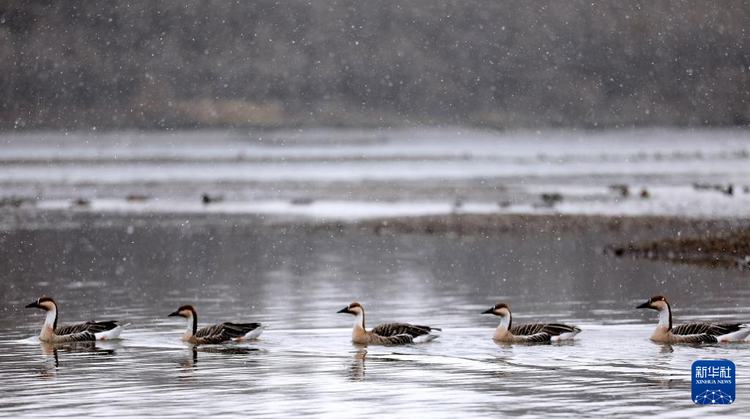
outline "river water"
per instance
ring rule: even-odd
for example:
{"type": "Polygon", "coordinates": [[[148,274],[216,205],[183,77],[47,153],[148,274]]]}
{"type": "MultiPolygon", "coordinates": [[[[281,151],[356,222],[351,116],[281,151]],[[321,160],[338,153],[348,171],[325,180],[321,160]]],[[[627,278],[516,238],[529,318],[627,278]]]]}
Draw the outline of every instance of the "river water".
{"type": "Polygon", "coordinates": [[[676,323],[694,320],[749,320],[747,272],[607,257],[600,248],[619,238],[607,234],[582,232],[501,235],[490,238],[400,234],[377,235],[371,231],[310,229],[256,222],[252,216],[236,219],[179,216],[134,222],[125,215],[43,228],[16,228],[0,234],[0,305],[0,416],[141,416],[180,417],[200,415],[370,417],[624,416],[694,417],[709,415],[744,415],[750,405],[750,388],[745,377],[750,368],[750,344],[699,345],[660,345],[648,340],[656,321],[656,313],[633,308],[654,293],[665,293],[673,305],[676,323]],[[113,318],[131,324],[118,341],[52,347],[40,344],[36,337],[43,321],[43,312],[23,307],[43,294],[57,298],[61,323],[113,318]],[[365,306],[369,328],[382,322],[403,321],[443,327],[442,337],[430,343],[395,347],[360,347],[350,343],[351,316],[335,313],[355,299],[365,306]],[[490,340],[498,319],[480,313],[501,300],[510,304],[516,322],[555,321],[579,325],[583,330],[577,340],[561,344],[499,345],[490,340]],[[228,321],[261,321],[269,326],[259,341],[193,348],[179,341],[186,324],[180,319],[166,317],[180,304],[195,304],[201,324],[228,321]],[[737,365],[737,402],[726,406],[695,406],[690,399],[690,365],[698,359],[730,359],[737,365]]]}

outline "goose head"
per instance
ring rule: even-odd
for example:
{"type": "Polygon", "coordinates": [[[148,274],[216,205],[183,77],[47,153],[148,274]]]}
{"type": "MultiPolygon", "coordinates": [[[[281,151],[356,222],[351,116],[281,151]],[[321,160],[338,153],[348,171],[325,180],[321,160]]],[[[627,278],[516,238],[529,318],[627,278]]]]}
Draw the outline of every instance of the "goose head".
{"type": "Polygon", "coordinates": [[[636,307],[636,308],[640,309],[645,308],[651,309],[659,311],[668,310],[669,308],[669,304],[667,300],[664,296],[660,295],[654,295],[644,303],[636,307]]]}
{"type": "Polygon", "coordinates": [[[192,305],[184,305],[182,306],[181,306],[175,311],[169,314],[168,316],[177,316],[187,318],[189,319],[195,317],[196,311],[192,305]]]}
{"type": "Polygon", "coordinates": [[[503,317],[507,317],[511,315],[510,310],[508,305],[504,303],[499,303],[491,308],[481,313],[482,314],[492,314],[496,316],[503,317]]]}
{"type": "Polygon", "coordinates": [[[356,316],[360,315],[364,313],[363,307],[357,302],[352,302],[352,303],[337,312],[338,313],[344,313],[351,314],[356,316]]]}
{"type": "Polygon", "coordinates": [[[57,305],[53,298],[45,296],[37,299],[37,300],[25,306],[27,308],[37,308],[45,310],[46,314],[45,325],[43,331],[50,328],[54,331],[54,329],[57,329],[57,322],[58,316],[57,309],[57,305]]]}
{"type": "Polygon", "coordinates": [[[53,298],[44,296],[40,298],[33,302],[25,306],[25,308],[38,308],[42,309],[46,311],[56,311],[57,307],[56,303],[53,298]]]}

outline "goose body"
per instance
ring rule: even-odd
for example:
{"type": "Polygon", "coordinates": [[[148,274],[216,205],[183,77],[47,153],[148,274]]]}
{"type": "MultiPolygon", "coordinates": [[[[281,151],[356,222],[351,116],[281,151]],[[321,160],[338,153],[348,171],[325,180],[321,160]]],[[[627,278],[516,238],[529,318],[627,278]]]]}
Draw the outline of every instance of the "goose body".
{"type": "Polygon", "coordinates": [[[655,310],[659,312],[659,322],[651,337],[652,341],[664,343],[702,343],[735,342],[743,341],[750,333],[750,326],[739,323],[687,323],[673,328],[671,308],[666,298],[661,295],[656,295],[636,308],[646,308],[655,310]]]}
{"type": "Polygon", "coordinates": [[[363,308],[358,302],[354,302],[337,313],[345,313],[355,315],[355,320],[352,333],[352,342],[357,344],[370,345],[393,345],[428,342],[437,338],[441,329],[435,328],[428,326],[415,325],[404,323],[392,323],[379,325],[368,332],[365,327],[365,313],[363,308]]]}
{"type": "Polygon", "coordinates": [[[217,344],[233,340],[238,341],[249,340],[258,338],[266,326],[259,323],[236,323],[228,322],[207,326],[200,329],[197,328],[198,318],[195,308],[191,305],[185,305],[180,307],[174,312],[169,314],[169,316],[177,316],[186,318],[188,321],[187,329],[183,335],[182,340],[194,344],[217,344]]]}
{"type": "Polygon", "coordinates": [[[112,320],[108,321],[90,321],[83,323],[58,327],[58,306],[54,299],[50,297],[42,297],[27,305],[26,308],[39,308],[45,310],[46,316],[42,330],[39,337],[42,342],[53,343],[75,342],[117,339],[126,325],[118,325],[116,321],[112,320]]]}
{"type": "Polygon", "coordinates": [[[508,305],[504,303],[499,303],[481,314],[492,314],[501,317],[501,323],[496,329],[493,335],[493,339],[498,342],[519,343],[527,343],[557,341],[571,339],[581,332],[581,329],[576,326],[572,326],[558,323],[548,323],[526,324],[515,326],[512,325],[512,315],[508,305]]]}

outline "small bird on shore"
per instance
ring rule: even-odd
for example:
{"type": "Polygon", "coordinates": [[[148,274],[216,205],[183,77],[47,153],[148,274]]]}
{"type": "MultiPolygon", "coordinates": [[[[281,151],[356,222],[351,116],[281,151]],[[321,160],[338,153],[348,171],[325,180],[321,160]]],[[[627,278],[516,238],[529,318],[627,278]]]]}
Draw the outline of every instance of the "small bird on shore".
{"type": "Polygon", "coordinates": [[[201,202],[205,205],[207,205],[213,203],[218,203],[223,201],[225,197],[218,195],[210,195],[206,193],[204,193],[201,197],[201,202]]]}
{"type": "Polygon", "coordinates": [[[508,305],[504,303],[499,303],[491,308],[481,313],[484,314],[492,314],[501,318],[500,324],[496,329],[493,336],[494,340],[499,342],[518,343],[526,343],[555,341],[571,339],[581,332],[581,328],[564,324],[552,323],[525,324],[517,326],[512,326],[512,315],[508,305]]]}
{"type": "Polygon", "coordinates": [[[45,310],[46,316],[44,324],[41,332],[39,338],[42,342],[55,343],[74,342],[117,339],[123,330],[128,324],[120,326],[115,320],[107,321],[90,321],[79,324],[58,327],[58,306],[54,299],[50,297],[42,297],[24,307],[29,308],[39,308],[45,310]]]}
{"type": "Polygon", "coordinates": [[[226,342],[232,340],[238,341],[249,340],[258,338],[266,326],[259,323],[236,323],[226,322],[209,326],[199,329],[197,328],[198,322],[197,310],[191,305],[184,305],[168,315],[182,317],[187,319],[187,329],[183,335],[182,340],[194,344],[214,344],[226,342]]]}
{"type": "Polygon", "coordinates": [[[671,306],[663,295],[654,295],[649,300],[635,308],[641,309],[646,308],[655,310],[659,312],[659,321],[656,329],[652,335],[650,340],[663,343],[702,343],[735,342],[743,341],[750,333],[750,325],[738,323],[687,323],[673,328],[671,306]]]}
{"type": "Polygon", "coordinates": [[[427,326],[415,325],[404,323],[392,323],[379,325],[368,332],[365,327],[365,313],[363,308],[358,302],[354,302],[337,312],[351,314],[355,316],[355,320],[352,333],[352,343],[367,345],[392,345],[429,342],[437,338],[441,329],[427,326]]]}

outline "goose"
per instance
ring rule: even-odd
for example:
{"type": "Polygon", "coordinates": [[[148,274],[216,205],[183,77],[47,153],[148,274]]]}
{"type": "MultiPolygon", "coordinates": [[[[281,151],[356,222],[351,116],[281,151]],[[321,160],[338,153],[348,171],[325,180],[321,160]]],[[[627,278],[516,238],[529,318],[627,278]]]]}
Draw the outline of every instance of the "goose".
{"type": "Polygon", "coordinates": [[[659,321],[655,331],[651,336],[651,340],[662,343],[703,343],[734,342],[743,341],[750,333],[750,326],[739,323],[687,323],[673,328],[671,306],[665,297],[661,295],[654,295],[644,303],[635,308],[639,309],[646,308],[655,310],[659,312],[659,321]]]}
{"type": "Polygon", "coordinates": [[[215,344],[233,340],[240,341],[254,339],[258,338],[266,326],[259,323],[236,323],[226,322],[204,327],[200,329],[197,328],[198,322],[197,310],[191,305],[184,305],[168,315],[187,318],[188,322],[187,329],[183,335],[182,340],[194,344],[215,344]]]}
{"type": "Polygon", "coordinates": [[[24,307],[29,308],[39,308],[46,311],[46,318],[41,332],[39,336],[40,341],[48,343],[78,342],[85,341],[105,340],[118,339],[123,329],[130,324],[119,326],[115,320],[105,321],[90,321],[79,324],[58,327],[58,306],[54,299],[50,297],[42,297],[24,307]]]}
{"type": "Polygon", "coordinates": [[[358,302],[354,302],[337,312],[351,314],[355,316],[355,320],[352,333],[352,343],[367,345],[392,345],[429,342],[437,338],[440,335],[432,332],[443,330],[427,326],[415,325],[404,323],[395,323],[383,324],[376,327],[369,331],[365,330],[365,313],[363,308],[358,302]]]}
{"type": "Polygon", "coordinates": [[[509,306],[504,303],[500,303],[481,313],[484,314],[492,314],[501,318],[500,324],[496,329],[493,336],[494,340],[499,342],[520,343],[545,342],[573,339],[582,330],[576,326],[572,326],[558,323],[547,323],[525,324],[512,327],[512,315],[509,306]]]}

